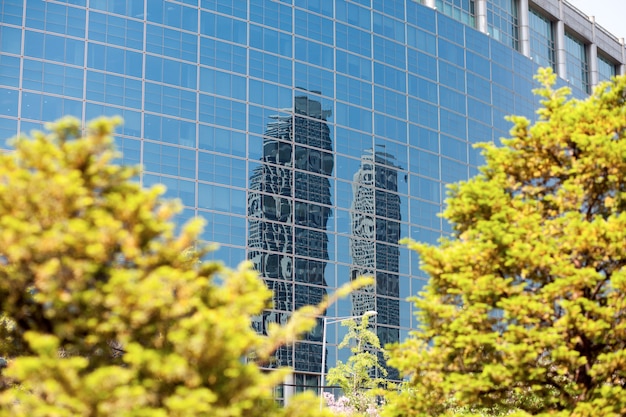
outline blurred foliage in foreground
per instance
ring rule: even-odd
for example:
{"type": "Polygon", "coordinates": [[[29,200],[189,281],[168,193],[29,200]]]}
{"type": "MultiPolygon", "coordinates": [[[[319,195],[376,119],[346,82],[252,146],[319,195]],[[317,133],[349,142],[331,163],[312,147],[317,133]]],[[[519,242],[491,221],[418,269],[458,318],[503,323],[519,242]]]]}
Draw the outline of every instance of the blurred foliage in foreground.
{"type": "Polygon", "coordinates": [[[584,100],[567,100],[568,89],[552,90],[556,75],[544,68],[537,77],[545,86],[536,92],[543,98],[538,121],[532,125],[526,118],[512,117],[512,138],[503,141],[503,146],[482,144],[486,163],[477,177],[452,187],[444,217],[453,225],[454,237],[437,247],[410,242],[410,247],[416,250],[431,281],[416,302],[420,327],[408,340],[391,349],[391,362],[408,380],[407,389],[390,398],[384,416],[444,416],[462,410],[479,415],[494,412],[519,416],[539,415],[543,416],[614,417],[626,415],[626,77],[619,77],[596,88],[593,95],[584,100]]]}
{"type": "Polygon", "coordinates": [[[294,397],[286,409],[278,407],[272,397],[273,388],[284,379],[287,370],[264,372],[259,365],[267,362],[278,345],[293,342],[298,335],[311,329],[327,304],[301,309],[285,327],[273,327],[266,337],[252,331],[251,318],[261,313],[271,299],[269,290],[247,263],[232,271],[217,263],[201,261],[209,249],[197,243],[203,222],[194,219],[177,235],[171,219],[179,209],[176,203],[161,200],[162,186],[143,191],[132,179],[137,177],[138,169],[116,165],[111,135],[118,120],[100,119],[92,122],[84,137],[76,120],[67,118],[49,126],[49,133],[34,132],[32,138],[20,137],[13,141],[14,152],[0,155],[0,357],[9,358],[8,368],[0,370],[0,416],[264,416],[304,416],[327,415],[329,410],[319,410],[318,399],[309,394],[294,397]]]}

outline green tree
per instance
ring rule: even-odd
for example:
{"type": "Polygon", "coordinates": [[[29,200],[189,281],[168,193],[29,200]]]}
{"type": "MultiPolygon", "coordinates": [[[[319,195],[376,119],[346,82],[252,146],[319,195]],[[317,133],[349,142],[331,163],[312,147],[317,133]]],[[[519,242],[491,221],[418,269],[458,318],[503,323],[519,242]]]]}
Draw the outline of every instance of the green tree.
{"type": "Polygon", "coordinates": [[[347,327],[348,331],[338,348],[340,349],[349,347],[352,354],[345,363],[339,360],[333,368],[329,369],[327,379],[330,384],[339,386],[347,401],[342,401],[347,410],[353,411],[357,415],[377,415],[377,400],[378,390],[385,382],[384,378],[387,374],[386,369],[379,362],[379,353],[384,353],[377,335],[369,327],[369,315],[365,315],[357,321],[353,320],[343,320],[342,325],[347,327]]]}
{"type": "Polygon", "coordinates": [[[285,377],[287,370],[263,372],[260,366],[281,343],[293,342],[296,335],[311,329],[328,303],[298,311],[285,327],[273,326],[266,337],[252,331],[251,318],[268,306],[271,293],[247,262],[237,270],[229,270],[218,263],[201,261],[210,249],[197,243],[203,222],[192,220],[177,234],[171,220],[179,208],[177,203],[161,200],[162,186],[143,191],[135,181],[138,169],[116,165],[111,135],[117,120],[100,119],[92,123],[84,137],[77,121],[68,117],[48,127],[50,133],[35,132],[32,139],[21,137],[13,140],[14,151],[0,155],[0,357],[9,358],[8,368],[0,370],[0,416],[304,416],[324,414],[313,395],[296,397],[285,410],[276,405],[271,392],[285,377]]]}
{"type": "Polygon", "coordinates": [[[431,276],[427,287],[415,301],[421,326],[408,340],[392,348],[390,364],[401,370],[412,390],[393,395],[385,416],[428,416],[449,415],[455,407],[467,407],[478,412],[495,406],[518,415],[583,416],[626,416],[626,141],[626,78],[622,77],[601,85],[585,100],[567,99],[568,89],[553,90],[556,76],[549,70],[541,70],[538,76],[544,87],[536,91],[543,99],[535,124],[522,117],[512,117],[511,138],[502,141],[502,146],[482,144],[486,164],[475,178],[451,187],[444,217],[453,225],[453,238],[436,247],[412,242],[408,245],[420,254],[423,269],[431,276]]]}

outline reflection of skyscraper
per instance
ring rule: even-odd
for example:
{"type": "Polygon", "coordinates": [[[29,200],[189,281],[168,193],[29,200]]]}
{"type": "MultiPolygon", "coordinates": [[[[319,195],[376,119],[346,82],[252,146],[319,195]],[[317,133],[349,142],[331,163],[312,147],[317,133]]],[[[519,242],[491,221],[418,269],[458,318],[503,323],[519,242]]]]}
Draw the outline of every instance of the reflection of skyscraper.
{"type": "Polygon", "coordinates": [[[353,176],[353,200],[351,210],[351,230],[350,251],[352,258],[351,278],[367,275],[376,277],[376,285],[353,294],[353,315],[360,315],[367,311],[373,310],[378,312],[377,320],[377,333],[383,345],[392,342],[397,342],[399,338],[400,313],[399,308],[399,249],[397,245],[400,235],[400,197],[397,193],[398,189],[398,173],[393,156],[383,151],[375,151],[369,150],[362,156],[360,169],[353,176]]]}
{"type": "MultiPolygon", "coordinates": [[[[323,110],[320,102],[303,95],[296,97],[292,116],[274,116],[265,133],[262,163],[251,175],[248,202],[249,228],[249,257],[263,276],[267,284],[274,292],[272,309],[265,312],[255,325],[260,332],[266,332],[268,322],[284,322],[291,311],[304,305],[318,303],[326,293],[324,273],[328,257],[328,238],[326,234],[327,221],[331,213],[330,188],[329,176],[333,170],[332,146],[329,128],[325,121],[331,111],[323,110]]],[[[321,346],[305,340],[294,347],[285,347],[276,353],[276,365],[292,366],[298,371],[319,372],[321,363],[321,346]]],[[[315,332],[307,337],[308,341],[321,341],[321,334],[315,332]]]]}

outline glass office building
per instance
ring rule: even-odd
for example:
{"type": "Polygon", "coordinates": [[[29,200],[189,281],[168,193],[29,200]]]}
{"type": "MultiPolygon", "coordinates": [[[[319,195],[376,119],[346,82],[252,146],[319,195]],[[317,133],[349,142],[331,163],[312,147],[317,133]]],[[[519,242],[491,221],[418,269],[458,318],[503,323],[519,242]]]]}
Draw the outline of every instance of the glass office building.
{"type": "MultiPolygon", "coordinates": [[[[179,198],[186,207],[179,221],[202,215],[208,223],[202,238],[222,245],[214,256],[232,266],[246,259],[252,261],[274,293],[273,306],[253,323],[263,333],[270,322],[284,322],[295,308],[320,301],[326,294],[360,274],[375,276],[376,284],[331,307],[325,314],[332,318],[379,312],[372,320],[383,344],[400,340],[416,325],[408,296],[418,293],[426,281],[416,256],[397,243],[402,236],[433,243],[451,230],[440,218],[446,185],[475,175],[482,158],[472,145],[506,136],[510,125],[503,117],[514,113],[532,117],[537,103],[531,92],[537,67],[550,66],[559,74],[560,85],[571,85],[576,96],[584,97],[597,82],[624,72],[624,45],[578,10],[561,0],[3,0],[0,4],[0,138],[42,127],[43,123],[69,113],[85,121],[103,115],[121,115],[126,121],[116,138],[124,163],[144,165],[141,181],[147,186],[160,182],[167,186],[167,197],[179,198]]],[[[296,389],[320,385],[323,328],[319,327],[298,344],[279,350],[274,365],[294,366],[296,389]]],[[[328,365],[348,355],[335,349],[344,331],[338,324],[328,326],[328,365]]]]}

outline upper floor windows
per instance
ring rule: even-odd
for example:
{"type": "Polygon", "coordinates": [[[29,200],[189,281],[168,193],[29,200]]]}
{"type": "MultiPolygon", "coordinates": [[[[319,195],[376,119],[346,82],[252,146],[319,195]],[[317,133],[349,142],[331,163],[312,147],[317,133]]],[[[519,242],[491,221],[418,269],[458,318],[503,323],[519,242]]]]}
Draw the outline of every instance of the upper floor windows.
{"type": "Polygon", "coordinates": [[[529,9],[529,20],[530,50],[531,57],[540,67],[550,67],[556,70],[554,32],[552,22],[535,10],[529,9]]]}
{"type": "Polygon", "coordinates": [[[471,26],[475,27],[475,0],[436,0],[435,3],[437,10],[455,19],[471,26]]]}
{"type": "Polygon", "coordinates": [[[487,18],[488,30],[492,37],[500,41],[514,49],[518,50],[518,13],[517,2],[514,0],[492,0],[487,2],[487,18]]]}
{"type": "Polygon", "coordinates": [[[565,33],[566,62],[567,74],[567,78],[571,85],[586,93],[589,92],[588,61],[586,45],[569,33],[565,33]]]}
{"type": "Polygon", "coordinates": [[[616,66],[612,61],[599,55],[597,62],[598,78],[598,82],[606,81],[617,75],[616,66]]]}

